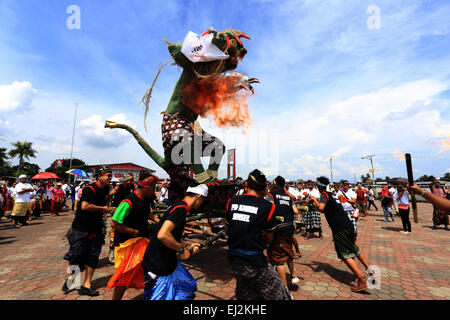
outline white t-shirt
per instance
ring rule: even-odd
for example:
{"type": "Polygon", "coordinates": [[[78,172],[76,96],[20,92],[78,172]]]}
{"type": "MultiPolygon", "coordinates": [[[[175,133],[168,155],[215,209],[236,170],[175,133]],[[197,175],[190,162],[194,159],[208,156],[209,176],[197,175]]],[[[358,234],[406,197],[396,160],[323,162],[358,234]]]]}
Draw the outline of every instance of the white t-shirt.
{"type": "MultiPolygon", "coordinates": [[[[356,200],[356,198],[357,196],[355,192],[350,189],[344,194],[344,191],[342,190],[338,192],[338,196],[341,195],[342,195],[347,197],[350,200],[356,200]]],[[[354,209],[354,207],[348,202],[341,202],[342,208],[343,206],[344,211],[353,211],[354,209]]]]}
{"type": "Polygon", "coordinates": [[[299,188],[289,187],[288,192],[292,195],[297,199],[298,196],[300,196],[300,193],[298,189],[299,188]]]}
{"type": "Polygon", "coordinates": [[[395,202],[396,200],[395,194],[397,193],[397,189],[392,187],[392,188],[389,189],[389,191],[393,197],[394,199],[395,202]]]}
{"type": "Polygon", "coordinates": [[[308,189],[306,189],[307,194],[307,198],[308,196],[310,197],[312,196],[315,197],[318,201],[320,197],[320,193],[318,189],[313,188],[312,190],[308,189]]]}
{"type": "Polygon", "coordinates": [[[396,200],[398,205],[409,205],[409,199],[408,195],[409,195],[408,191],[405,190],[400,198],[399,196],[398,198],[398,190],[394,196],[395,201],[396,200]]]}
{"type": "Polygon", "coordinates": [[[301,199],[302,199],[306,198],[308,193],[309,189],[303,189],[299,191],[301,199]]]}
{"type": "Polygon", "coordinates": [[[47,200],[52,199],[53,195],[52,190],[52,188],[50,188],[46,190],[44,195],[44,199],[47,200]]]}
{"type": "Polygon", "coordinates": [[[168,191],[167,189],[163,187],[162,189],[161,187],[160,194],[160,201],[162,201],[166,199],[168,199],[168,191]]]}
{"type": "Polygon", "coordinates": [[[9,197],[14,197],[15,189],[15,187],[14,189],[11,185],[11,187],[7,187],[7,193],[11,196],[9,197]]]}
{"type": "Polygon", "coordinates": [[[68,194],[69,188],[68,184],[65,184],[61,186],[61,188],[65,194],[66,195],[68,194]]]}
{"type": "Polygon", "coordinates": [[[372,201],[374,200],[374,193],[372,189],[371,189],[369,190],[368,191],[368,199],[372,201]]]}
{"type": "Polygon", "coordinates": [[[32,186],[28,183],[24,183],[18,182],[15,188],[15,201],[16,203],[27,202],[31,202],[31,198],[30,194],[33,194],[30,191],[19,194],[19,192],[26,188],[32,188],[32,186]]]}
{"type": "Polygon", "coordinates": [[[28,202],[33,202],[35,199],[34,198],[36,194],[36,190],[32,190],[34,191],[30,192],[30,201],[28,202]]]}

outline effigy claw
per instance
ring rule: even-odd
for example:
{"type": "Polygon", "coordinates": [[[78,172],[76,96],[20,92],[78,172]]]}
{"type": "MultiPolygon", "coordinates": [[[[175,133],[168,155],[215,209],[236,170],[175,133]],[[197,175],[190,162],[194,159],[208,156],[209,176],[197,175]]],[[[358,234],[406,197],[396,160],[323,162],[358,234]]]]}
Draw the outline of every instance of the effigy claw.
{"type": "Polygon", "coordinates": [[[241,88],[247,90],[245,91],[249,91],[249,89],[245,86],[244,85],[240,85],[241,88]]]}
{"type": "Polygon", "coordinates": [[[251,78],[247,80],[249,81],[247,82],[252,83],[260,83],[259,79],[255,78],[251,78]]]}
{"type": "Polygon", "coordinates": [[[115,122],[106,120],[105,125],[104,127],[106,128],[110,128],[112,129],[116,127],[117,126],[117,122],[116,124],[115,122]]]}
{"type": "Polygon", "coordinates": [[[212,30],[207,30],[201,34],[201,38],[202,37],[212,32],[210,31],[212,30]]]}

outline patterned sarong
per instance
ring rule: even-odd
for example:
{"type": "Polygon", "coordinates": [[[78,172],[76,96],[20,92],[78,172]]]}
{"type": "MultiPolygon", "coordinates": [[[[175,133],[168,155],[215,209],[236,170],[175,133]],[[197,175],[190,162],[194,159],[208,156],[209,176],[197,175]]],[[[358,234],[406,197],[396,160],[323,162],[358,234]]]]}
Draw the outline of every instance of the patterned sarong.
{"type": "Polygon", "coordinates": [[[251,266],[232,264],[231,266],[234,274],[237,280],[236,285],[236,290],[235,292],[237,300],[291,300],[290,294],[288,290],[284,285],[274,267],[268,264],[266,267],[260,268],[256,268],[251,266]]]}
{"type": "Polygon", "coordinates": [[[304,213],[304,220],[305,226],[307,231],[316,230],[321,230],[322,225],[321,220],[320,212],[316,210],[311,210],[304,213]]]}
{"type": "Polygon", "coordinates": [[[348,210],[350,211],[345,211],[347,214],[349,218],[352,222],[354,226],[355,232],[357,232],[357,222],[356,224],[357,219],[352,216],[353,212],[353,210],[348,210]]]}
{"type": "Polygon", "coordinates": [[[166,276],[157,276],[156,279],[152,279],[149,274],[145,274],[145,283],[144,300],[193,300],[197,286],[195,280],[192,276],[182,264],[179,261],[177,267],[174,272],[166,276]]]}

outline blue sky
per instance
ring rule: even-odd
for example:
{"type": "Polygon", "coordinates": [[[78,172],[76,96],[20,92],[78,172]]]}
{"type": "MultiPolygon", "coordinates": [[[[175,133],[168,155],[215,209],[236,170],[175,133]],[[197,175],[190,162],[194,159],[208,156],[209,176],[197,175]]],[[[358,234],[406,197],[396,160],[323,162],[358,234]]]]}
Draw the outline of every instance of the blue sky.
{"type": "MultiPolygon", "coordinates": [[[[11,142],[25,139],[32,141],[39,153],[35,161],[43,170],[56,158],[70,156],[74,110],[78,102],[74,155],[91,164],[110,162],[132,162],[158,169],[127,133],[103,129],[104,119],[122,121],[134,126],[157,151],[162,152],[160,128],[161,117],[179,75],[176,66],[167,66],[156,83],[147,124],[148,134],[143,128],[143,107],[138,104],[161,64],[170,58],[163,37],[172,42],[181,42],[189,30],[199,34],[211,26],[219,30],[231,27],[247,32],[253,40],[244,40],[249,52],[238,68],[240,72],[260,79],[261,84],[255,85],[256,95],[248,99],[254,124],[245,135],[238,129],[221,130],[209,119],[200,119],[203,128],[224,141],[229,149],[237,148],[238,174],[245,176],[256,166],[270,177],[280,174],[291,179],[311,178],[330,173],[329,157],[333,155],[333,177],[353,179],[370,170],[370,162],[360,157],[374,153],[375,176],[406,176],[402,153],[411,152],[416,176],[425,174],[442,175],[450,170],[450,3],[446,1],[329,1],[309,0],[287,1],[79,1],[19,1],[3,0],[0,4],[0,131],[0,146],[9,148],[11,142]],[[78,5],[81,13],[81,30],[69,30],[66,26],[69,5],[78,5]],[[367,22],[374,14],[366,9],[373,5],[379,8],[380,28],[369,28],[367,22]]],[[[225,172],[224,160],[221,175],[225,172]]]]}

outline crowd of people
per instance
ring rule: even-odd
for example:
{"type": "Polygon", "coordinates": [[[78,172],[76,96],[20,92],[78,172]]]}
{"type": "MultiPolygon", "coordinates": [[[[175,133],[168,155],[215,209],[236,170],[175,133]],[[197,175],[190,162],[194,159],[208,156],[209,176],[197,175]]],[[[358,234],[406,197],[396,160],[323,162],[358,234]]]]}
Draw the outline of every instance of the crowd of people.
{"type": "MultiPolygon", "coordinates": [[[[33,185],[26,182],[27,176],[21,175],[18,182],[10,186],[8,182],[1,186],[2,213],[10,211],[10,216],[16,228],[39,216],[43,212],[50,212],[52,217],[58,216],[70,197],[75,215],[67,234],[69,248],[65,257],[71,270],[63,284],[62,290],[67,294],[76,289],[80,295],[95,296],[99,294],[91,285],[102,247],[106,243],[107,217],[111,217],[110,248],[110,262],[114,264],[116,271],[109,281],[106,288],[113,289],[113,300],[121,300],[127,288],[143,289],[145,300],[178,300],[193,299],[197,287],[194,279],[181,262],[200,251],[202,245],[198,243],[184,244],[183,236],[189,211],[199,208],[208,196],[209,186],[202,184],[189,186],[183,199],[174,203],[169,202],[167,180],[158,186],[158,178],[145,170],[136,179],[131,175],[125,176],[120,184],[111,188],[112,171],[107,167],[99,167],[94,174],[95,180],[88,183],[68,184],[63,181],[54,184],[40,181],[33,185]],[[165,205],[166,211],[161,215],[153,214],[157,204],[165,205]],[[76,287],[81,272],[85,272],[84,280],[76,287]]],[[[344,180],[339,183],[331,183],[326,177],[292,183],[279,176],[269,182],[262,172],[256,169],[251,172],[246,180],[236,183],[238,190],[227,202],[223,230],[214,230],[227,233],[228,259],[236,281],[236,299],[241,300],[291,300],[294,296],[290,292],[300,280],[298,270],[295,270],[293,260],[301,257],[298,242],[295,235],[302,232],[306,240],[314,237],[323,238],[322,216],[329,225],[337,256],[357,278],[356,285],[350,288],[354,293],[368,290],[368,278],[374,278],[374,271],[357,244],[358,222],[366,219],[371,206],[378,210],[374,201],[377,196],[370,185],[366,188],[361,182],[354,185],[344,180]],[[360,270],[355,258],[364,266],[364,271],[360,270]],[[289,270],[288,278],[285,264],[289,270]]],[[[382,187],[379,197],[386,222],[395,221],[395,216],[401,217],[404,235],[411,234],[409,194],[418,194],[433,203],[433,230],[443,224],[448,231],[448,214],[450,210],[449,189],[441,187],[439,180],[435,178],[428,193],[416,185],[410,186],[403,184],[382,187]]]]}
{"type": "Polygon", "coordinates": [[[39,180],[32,183],[27,182],[27,175],[20,175],[17,182],[5,181],[0,184],[0,216],[2,220],[7,219],[11,219],[14,228],[18,228],[28,225],[28,222],[40,218],[42,213],[51,213],[52,218],[58,216],[64,207],[68,207],[66,202],[69,198],[72,199],[72,211],[75,206],[76,191],[82,187],[80,185],[70,184],[62,180],[54,182],[39,180]]]}

